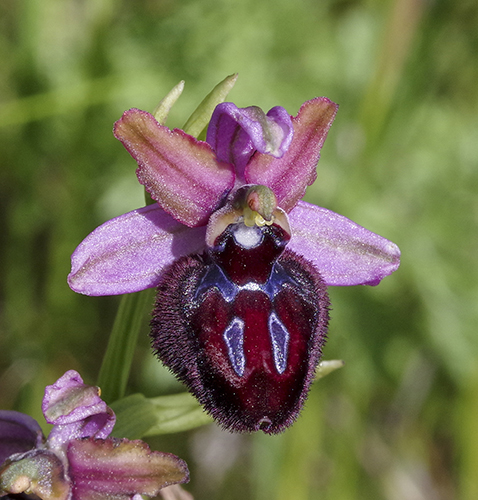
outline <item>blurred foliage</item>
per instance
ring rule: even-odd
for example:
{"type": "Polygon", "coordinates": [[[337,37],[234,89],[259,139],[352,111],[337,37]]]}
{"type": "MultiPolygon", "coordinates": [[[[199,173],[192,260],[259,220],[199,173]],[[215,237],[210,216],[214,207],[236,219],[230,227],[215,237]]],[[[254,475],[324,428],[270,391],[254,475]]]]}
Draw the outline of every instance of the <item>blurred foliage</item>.
{"type": "MultiPolygon", "coordinates": [[[[340,499],[475,500],[478,496],[478,334],[477,233],[478,195],[478,4],[472,0],[322,0],[134,0],[3,0],[0,5],[0,148],[0,407],[22,410],[41,420],[40,403],[44,387],[70,368],[78,369],[88,383],[95,383],[119,302],[117,297],[89,298],[72,293],[66,283],[71,251],[94,227],[111,217],[144,204],[142,190],[135,178],[133,161],[111,134],[112,123],[130,106],[151,110],[179,80],[186,80],[186,89],[170,116],[169,125],[180,126],[211,88],[227,75],[239,71],[239,80],[229,98],[241,106],[256,104],[265,109],[281,104],[294,115],[303,101],[324,94],[342,106],[324,147],[316,184],[308,190],[307,199],[345,215],[400,245],[403,257],[401,268],[378,287],[331,289],[333,312],[325,358],[345,359],[345,367],[315,384],[300,420],[282,436],[239,436],[220,431],[214,424],[192,431],[150,439],[151,445],[187,458],[193,478],[187,488],[199,499],[340,499]]],[[[146,316],[127,393],[141,392],[151,397],[180,391],[180,387],[149,354],[146,316]]]]}

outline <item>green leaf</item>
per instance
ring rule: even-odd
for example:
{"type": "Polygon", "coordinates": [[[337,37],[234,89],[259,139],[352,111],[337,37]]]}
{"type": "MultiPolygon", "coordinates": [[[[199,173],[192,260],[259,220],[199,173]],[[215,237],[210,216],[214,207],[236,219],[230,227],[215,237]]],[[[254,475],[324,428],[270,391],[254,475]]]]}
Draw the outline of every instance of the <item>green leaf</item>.
{"type": "Polygon", "coordinates": [[[317,368],[315,373],[315,377],[314,382],[324,377],[337,369],[342,368],[345,364],[343,360],[325,360],[320,362],[317,368]]]}
{"type": "Polygon", "coordinates": [[[129,439],[138,439],[144,437],[185,431],[212,422],[212,418],[206,414],[195,398],[188,393],[175,394],[177,395],[148,398],[141,394],[134,394],[115,402],[111,406],[118,418],[113,432],[114,437],[125,437],[129,439]]]}
{"type": "Polygon", "coordinates": [[[214,88],[203,100],[187,121],[183,128],[184,132],[197,138],[205,128],[209,122],[212,114],[216,106],[224,101],[236,82],[238,75],[237,73],[227,77],[214,88]]]}
{"type": "Polygon", "coordinates": [[[153,112],[153,114],[156,119],[161,125],[165,125],[168,115],[172,107],[176,102],[182,93],[184,88],[185,80],[181,80],[160,102],[153,112]]]}

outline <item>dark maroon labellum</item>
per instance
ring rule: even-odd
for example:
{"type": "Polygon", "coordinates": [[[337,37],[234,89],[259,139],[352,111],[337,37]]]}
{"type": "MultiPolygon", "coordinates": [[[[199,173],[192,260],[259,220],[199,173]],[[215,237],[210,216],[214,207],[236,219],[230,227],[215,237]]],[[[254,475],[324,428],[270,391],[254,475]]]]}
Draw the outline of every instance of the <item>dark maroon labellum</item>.
{"type": "Polygon", "coordinates": [[[317,271],[307,260],[285,248],[290,236],[278,225],[248,228],[242,224],[232,224],[215,240],[215,247],[202,255],[192,255],[178,259],[164,275],[159,287],[151,327],[152,345],[157,355],[189,388],[209,413],[225,428],[236,431],[263,431],[270,434],[281,432],[296,419],[304,403],[317,366],[326,337],[329,303],[326,287],[317,271]]]}

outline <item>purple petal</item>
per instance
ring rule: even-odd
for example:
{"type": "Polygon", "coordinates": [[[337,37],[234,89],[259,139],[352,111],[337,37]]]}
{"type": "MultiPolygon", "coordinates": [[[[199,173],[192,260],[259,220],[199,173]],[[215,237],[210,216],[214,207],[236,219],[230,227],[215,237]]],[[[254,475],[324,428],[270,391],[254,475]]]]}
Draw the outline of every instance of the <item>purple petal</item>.
{"type": "Polygon", "coordinates": [[[140,182],[165,211],[172,215],[175,219],[190,227],[205,225],[209,216],[218,206],[234,185],[235,175],[232,167],[228,164],[218,161],[211,147],[205,142],[201,142],[179,130],[172,130],[159,124],[151,114],[137,109],[131,109],[123,114],[122,118],[115,123],[114,134],[122,143],[138,164],[137,175],[140,182]]]}
{"type": "Polygon", "coordinates": [[[292,119],[294,130],[293,138],[289,148],[282,158],[274,158],[269,155],[255,154],[245,169],[245,179],[247,183],[265,185],[274,191],[279,206],[288,213],[304,195],[307,186],[312,184],[316,178],[316,168],[320,155],[320,151],[337,112],[338,106],[327,98],[322,97],[314,99],[303,104],[297,116],[292,119]]]}
{"type": "Polygon", "coordinates": [[[182,255],[202,251],[205,245],[206,227],[189,228],[176,221],[156,204],[153,204],[128,213],[111,220],[94,230],[77,248],[72,256],[72,269],[68,279],[70,287],[76,292],[88,295],[114,295],[134,292],[157,286],[163,268],[182,255]]]}
{"type": "Polygon", "coordinates": [[[19,453],[27,451],[40,446],[44,440],[41,428],[37,422],[31,417],[22,413],[14,411],[0,410],[0,465],[6,458],[15,453],[19,453]]]}
{"type": "Polygon", "coordinates": [[[143,441],[113,440],[98,440],[88,439],[72,441],[69,445],[67,455],[70,467],[69,471],[73,482],[73,493],[72,500],[97,500],[102,497],[111,500],[126,500],[137,494],[143,494],[153,498],[158,494],[160,489],[171,484],[187,482],[190,478],[185,462],[173,455],[150,450],[148,446],[143,441]]]}
{"type": "Polygon", "coordinates": [[[386,276],[392,273],[399,267],[400,259],[400,250],[394,243],[362,227],[345,217],[323,208],[304,202],[300,200],[298,204],[289,214],[289,219],[292,230],[292,237],[289,243],[288,248],[302,255],[308,260],[313,263],[321,274],[327,285],[344,286],[363,284],[376,285],[386,276]]]}
{"type": "Polygon", "coordinates": [[[98,388],[84,384],[82,379],[76,371],[68,370],[55,384],[46,387],[42,407],[46,421],[54,425],[48,438],[50,448],[60,447],[66,442],[72,439],[87,437],[107,438],[115,425],[115,416],[113,412],[100,397],[98,388]]]}
{"type": "Polygon", "coordinates": [[[282,157],[289,147],[293,133],[293,128],[290,116],[284,108],[280,107],[272,108],[266,115],[260,108],[253,106],[245,108],[239,108],[231,102],[218,104],[211,118],[207,133],[207,141],[216,152],[217,156],[220,160],[228,162],[235,166],[237,174],[242,181],[244,177],[244,168],[256,150],[262,153],[271,155],[278,158],[282,157]]]}

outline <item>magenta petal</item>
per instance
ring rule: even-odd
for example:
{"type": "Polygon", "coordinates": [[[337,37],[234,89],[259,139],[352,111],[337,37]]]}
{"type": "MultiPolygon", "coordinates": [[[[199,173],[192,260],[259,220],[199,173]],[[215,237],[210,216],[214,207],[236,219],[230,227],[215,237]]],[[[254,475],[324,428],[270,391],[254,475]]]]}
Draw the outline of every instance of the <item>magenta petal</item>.
{"type": "Polygon", "coordinates": [[[290,116],[284,108],[278,106],[273,108],[266,114],[259,108],[255,106],[240,108],[230,102],[218,104],[211,118],[207,133],[207,141],[216,152],[217,157],[221,160],[228,162],[235,166],[237,175],[243,180],[244,167],[256,150],[263,153],[277,157],[281,157],[289,147],[293,134],[293,128],[290,116]]]}
{"type": "Polygon", "coordinates": [[[77,248],[72,256],[72,269],[68,279],[70,287],[76,292],[88,295],[114,295],[134,292],[157,286],[162,269],[181,255],[202,251],[205,246],[206,227],[189,228],[178,222],[156,204],[153,204],[120,216],[105,223],[93,231],[77,248]]]}
{"type": "Polygon", "coordinates": [[[110,500],[126,500],[137,494],[142,494],[151,497],[158,495],[160,489],[168,485],[187,482],[189,478],[189,473],[185,462],[174,455],[150,450],[146,443],[138,440],[134,441],[112,439],[102,440],[87,439],[72,441],[69,445],[67,453],[69,464],[69,471],[73,484],[73,491],[72,500],[97,500],[101,498],[106,498],[110,500]]]}
{"type": "Polygon", "coordinates": [[[97,387],[84,384],[80,375],[75,370],[69,370],[52,385],[46,387],[42,407],[46,421],[54,425],[48,438],[50,448],[60,447],[66,442],[72,439],[88,437],[106,438],[111,433],[116,420],[113,412],[101,398],[97,387]]]}
{"type": "Polygon", "coordinates": [[[289,243],[288,248],[302,255],[308,260],[314,264],[324,279],[327,285],[344,286],[363,284],[376,285],[386,276],[392,273],[399,267],[400,259],[400,250],[394,243],[362,227],[345,217],[323,208],[304,202],[300,200],[298,204],[289,214],[289,219],[292,230],[292,237],[289,243]]]}
{"type": "Polygon", "coordinates": [[[122,118],[115,123],[114,133],[138,164],[137,175],[140,182],[165,211],[172,215],[175,219],[190,227],[206,224],[209,216],[218,206],[234,185],[235,175],[231,165],[218,161],[212,148],[205,142],[201,142],[177,129],[173,130],[159,124],[151,114],[137,109],[131,109],[123,114],[122,118]]]}
{"type": "Polygon", "coordinates": [[[256,153],[247,166],[245,172],[245,179],[247,183],[265,185],[274,191],[279,206],[288,213],[304,195],[307,186],[312,184],[316,178],[316,168],[320,155],[320,151],[327,135],[329,129],[335,117],[338,107],[335,103],[324,97],[320,97],[306,102],[302,106],[297,116],[292,119],[294,130],[293,138],[289,148],[282,158],[275,158],[268,155],[256,153]]]}

